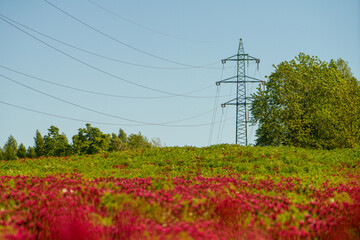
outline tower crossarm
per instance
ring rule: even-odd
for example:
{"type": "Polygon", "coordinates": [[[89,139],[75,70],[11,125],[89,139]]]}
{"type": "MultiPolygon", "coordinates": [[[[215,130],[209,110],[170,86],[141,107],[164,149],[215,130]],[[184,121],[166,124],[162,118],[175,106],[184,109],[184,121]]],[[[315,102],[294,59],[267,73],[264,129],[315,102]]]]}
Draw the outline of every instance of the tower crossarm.
{"type": "Polygon", "coordinates": [[[238,77],[238,76],[234,76],[226,79],[220,80],[222,81],[217,81],[216,84],[217,85],[219,86],[221,83],[254,83],[263,82],[262,80],[255,78],[254,78],[250,76],[245,76],[246,78],[253,79],[251,80],[238,81],[236,80],[230,81],[230,80],[239,78],[238,77]]]}
{"type": "Polygon", "coordinates": [[[233,99],[221,104],[222,107],[225,107],[227,105],[236,105],[236,102],[237,98],[235,98],[233,99]]]}
{"type": "Polygon", "coordinates": [[[250,82],[262,82],[264,81],[250,76],[246,76],[244,77],[254,80],[252,81],[247,81],[250,82]]]}
{"type": "Polygon", "coordinates": [[[255,61],[256,63],[260,63],[260,59],[253,57],[247,54],[236,54],[234,55],[229,57],[221,60],[221,61],[224,65],[227,61],[255,61]]]}

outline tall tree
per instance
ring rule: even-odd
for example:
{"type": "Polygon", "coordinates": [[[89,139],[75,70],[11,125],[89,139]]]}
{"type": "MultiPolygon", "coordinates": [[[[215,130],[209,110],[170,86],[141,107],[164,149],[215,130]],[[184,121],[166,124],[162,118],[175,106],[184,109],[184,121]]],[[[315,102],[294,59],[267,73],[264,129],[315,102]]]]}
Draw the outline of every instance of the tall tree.
{"type": "Polygon", "coordinates": [[[3,151],[4,160],[13,160],[17,159],[17,150],[18,152],[17,142],[13,136],[11,135],[10,135],[7,141],[4,146],[4,153],[3,151]]]}
{"type": "Polygon", "coordinates": [[[351,79],[355,80],[354,76],[353,75],[349,66],[348,67],[348,62],[347,62],[344,60],[340,58],[337,60],[336,61],[336,65],[338,69],[343,76],[344,78],[349,80],[351,79]]]}
{"type": "Polygon", "coordinates": [[[35,144],[34,149],[36,153],[36,156],[39,157],[43,156],[45,153],[45,149],[44,140],[39,130],[36,131],[36,136],[34,138],[35,144]]]}
{"type": "Polygon", "coordinates": [[[25,158],[27,154],[26,147],[21,143],[19,146],[17,153],[17,157],[20,158],[25,158]]]}
{"type": "Polygon", "coordinates": [[[347,127],[343,129],[337,138],[344,141],[343,145],[350,146],[356,146],[360,145],[360,83],[353,75],[349,66],[347,62],[340,58],[336,62],[336,66],[340,73],[340,78],[345,80],[346,84],[346,88],[341,89],[344,93],[344,98],[339,100],[342,102],[338,105],[345,111],[347,111],[347,113],[340,116],[343,123],[347,127]]]}
{"type": "Polygon", "coordinates": [[[276,66],[274,72],[269,76],[269,80],[265,85],[266,89],[258,88],[257,93],[253,95],[252,113],[259,126],[256,132],[257,140],[257,145],[263,146],[270,145],[291,145],[303,147],[331,149],[335,148],[354,147],[360,144],[360,86],[358,81],[352,77],[350,69],[344,60],[325,62],[316,57],[312,57],[301,53],[294,60],[283,62],[276,66]]]}
{"type": "Polygon", "coordinates": [[[110,151],[120,151],[125,149],[127,144],[122,141],[120,139],[115,133],[112,133],[110,141],[109,150],[110,151]]]}
{"type": "Polygon", "coordinates": [[[128,143],[129,147],[133,149],[134,148],[147,148],[151,147],[151,145],[146,137],[141,134],[141,132],[138,133],[140,134],[131,134],[128,139],[128,143]]]}
{"type": "Polygon", "coordinates": [[[105,134],[101,132],[98,128],[94,127],[91,127],[91,124],[86,124],[86,128],[80,128],[77,135],[74,135],[72,139],[73,139],[73,146],[77,154],[92,154],[104,152],[108,151],[111,138],[109,134],[105,134]]]}
{"type": "Polygon", "coordinates": [[[70,144],[69,144],[65,134],[60,134],[58,128],[54,126],[51,126],[48,130],[48,134],[44,136],[44,147],[45,155],[48,156],[67,156],[72,154],[72,149],[70,144]]]}
{"type": "Polygon", "coordinates": [[[27,150],[26,157],[31,158],[35,158],[36,157],[36,153],[34,148],[29,146],[27,150]]]}
{"type": "Polygon", "coordinates": [[[161,141],[160,138],[152,138],[150,142],[151,146],[154,147],[160,147],[158,148],[162,147],[161,141]]]}
{"type": "Polygon", "coordinates": [[[4,160],[4,152],[2,148],[0,146],[0,160],[4,160]]]}
{"type": "Polygon", "coordinates": [[[119,138],[122,142],[126,144],[128,139],[127,140],[127,135],[124,130],[120,128],[118,138],[119,136],[119,138]]]}

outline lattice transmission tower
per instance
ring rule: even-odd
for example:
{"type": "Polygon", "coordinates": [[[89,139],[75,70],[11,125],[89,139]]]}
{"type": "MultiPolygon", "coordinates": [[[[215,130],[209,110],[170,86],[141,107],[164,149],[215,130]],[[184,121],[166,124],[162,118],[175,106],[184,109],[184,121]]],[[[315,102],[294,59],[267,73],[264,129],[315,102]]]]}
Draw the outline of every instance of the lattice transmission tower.
{"type": "Polygon", "coordinates": [[[251,99],[248,95],[247,90],[247,83],[259,83],[263,82],[262,80],[252,77],[246,75],[245,68],[245,64],[247,61],[248,65],[250,61],[254,61],[257,63],[257,67],[259,67],[260,59],[251,56],[245,53],[242,39],[240,39],[238,49],[238,53],[232,56],[222,60],[223,65],[228,61],[235,61],[237,64],[237,75],[229,78],[224,79],[215,83],[219,86],[222,83],[236,83],[237,91],[236,98],[233,99],[221,104],[222,108],[228,105],[236,105],[236,138],[235,142],[238,144],[248,146],[248,124],[250,121],[249,111],[248,106],[251,105],[251,99]]]}

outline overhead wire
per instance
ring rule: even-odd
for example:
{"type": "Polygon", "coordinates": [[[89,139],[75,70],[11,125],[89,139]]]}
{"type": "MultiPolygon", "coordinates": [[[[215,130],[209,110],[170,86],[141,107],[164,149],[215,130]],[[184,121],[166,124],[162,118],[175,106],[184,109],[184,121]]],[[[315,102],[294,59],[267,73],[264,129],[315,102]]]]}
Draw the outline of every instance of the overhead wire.
{"type": "Polygon", "coordinates": [[[262,81],[263,89],[264,92],[265,90],[265,86],[266,80],[262,80],[264,78],[262,77],[263,75],[261,73],[260,68],[257,69],[257,70],[261,79],[262,81]]]}
{"type": "MultiPolygon", "coordinates": [[[[0,103],[6,105],[16,108],[44,115],[59,118],[64,119],[81,122],[99,124],[103,125],[122,126],[142,126],[144,125],[133,124],[113,123],[102,122],[89,120],[86,120],[74,118],[58,115],[44,112],[28,108],[13,104],[0,100],[0,103]]],[[[173,125],[163,126],[166,127],[184,128],[189,127],[196,127],[207,126],[213,123],[204,123],[202,124],[182,125],[173,125]]],[[[234,118],[230,118],[225,120],[226,121],[231,120],[234,118]]],[[[216,125],[219,122],[215,122],[216,125]]]]}
{"type": "MultiPolygon", "coordinates": [[[[216,84],[217,86],[216,96],[215,98],[214,105],[213,109],[212,122],[215,122],[216,118],[216,114],[218,107],[216,106],[218,106],[220,91],[220,85],[216,84]]],[[[209,136],[208,143],[209,147],[211,144],[214,127],[214,125],[213,123],[210,127],[210,131],[209,136]]],[[[222,68],[221,73],[220,80],[224,79],[223,78],[224,68],[222,68]]]]}
{"type": "MultiPolygon", "coordinates": [[[[217,86],[216,96],[214,102],[214,106],[213,110],[212,121],[210,122],[214,123],[216,119],[216,113],[218,101],[219,98],[218,98],[220,91],[220,86],[217,86]]],[[[212,137],[214,126],[214,124],[211,124],[210,127],[210,131],[209,136],[208,143],[209,147],[211,145],[212,137]]]]}
{"type": "Polygon", "coordinates": [[[213,65],[219,63],[217,62],[211,63],[199,66],[188,64],[183,63],[169,59],[153,54],[135,47],[107,34],[100,30],[88,24],[76,17],[69,13],[52,3],[47,0],[42,0],[54,8],[68,16],[76,21],[98,33],[118,43],[131,49],[141,53],[152,57],[160,60],[173,63],[179,65],[190,67],[198,68],[202,68],[213,65]]]}
{"type": "Polygon", "coordinates": [[[170,92],[157,89],[140,84],[131,81],[113,74],[103,70],[86,62],[75,57],[61,50],[42,40],[22,29],[5,19],[0,15],[0,19],[9,24],[20,31],[40,42],[56,51],[61,53],[66,56],[82,64],[98,71],[104,74],[120,80],[132,85],[156,92],[162,93],[165,94],[172,96],[184,97],[193,98],[203,98],[203,97],[188,95],[186,94],[189,94],[206,89],[211,87],[210,85],[204,88],[200,89],[190,92],[182,94],[178,94],[170,92]]]}
{"type": "Polygon", "coordinates": [[[0,76],[12,82],[22,86],[36,92],[59,101],[79,108],[99,114],[106,116],[115,118],[127,121],[140,123],[146,125],[166,126],[170,127],[174,125],[170,125],[168,124],[180,122],[193,119],[207,114],[208,113],[212,111],[212,110],[198,114],[194,116],[189,117],[178,120],[169,121],[165,122],[157,123],[148,122],[140,121],[132,119],[121,117],[96,110],[91,108],[85,107],[80,105],[63,99],[52,95],[29,86],[4,75],[0,74],[0,76]]]}
{"type": "MultiPolygon", "coordinates": [[[[250,143],[254,142],[254,135],[255,137],[254,131],[255,131],[257,127],[256,122],[255,125],[252,121],[254,120],[252,119],[251,120],[250,119],[251,125],[249,127],[249,135],[250,143]]],[[[262,76],[259,68],[257,65],[257,67],[254,71],[254,76],[253,74],[254,79],[256,77],[256,73],[259,73],[259,79],[262,80],[262,76]]],[[[251,93],[254,94],[256,90],[254,85],[253,83],[251,86],[251,93]]],[[[253,118],[253,116],[250,109],[249,110],[249,116],[251,116],[251,118],[253,118]]],[[[264,83],[262,82],[260,86],[260,88],[262,84],[264,83]]]]}
{"type": "MultiPolygon", "coordinates": [[[[253,141],[254,129],[254,127],[252,123],[252,113],[250,108],[249,110],[249,115],[248,113],[249,118],[249,122],[251,123],[249,127],[249,134],[248,136],[250,145],[253,141]]],[[[250,93],[253,94],[254,92],[254,84],[251,84],[250,87],[250,93]]],[[[253,79],[254,78],[256,77],[256,71],[258,70],[254,69],[253,79]]]]}
{"type": "MultiPolygon", "coordinates": [[[[195,116],[176,121],[161,123],[153,123],[124,118],[109,114],[104,113],[72,103],[72,105],[94,112],[128,121],[141,123],[141,125],[127,124],[87,121],[79,119],[71,118],[39,111],[23,107],[2,101],[0,103],[17,108],[42,114],[54,117],[77,121],[101,124],[110,125],[136,126],[153,125],[168,127],[193,127],[220,124],[217,141],[219,141],[220,132],[224,110],[222,110],[221,120],[216,122],[216,111],[217,108],[195,116]],[[204,115],[212,111],[215,112],[214,120],[210,123],[187,125],[168,125],[166,124],[192,119],[204,115]]],[[[188,93],[182,94],[178,94],[160,90],[135,83],[112,74],[78,59],[63,51],[58,49],[21,29],[2,18],[0,18],[21,31],[46,45],[51,48],[77,61],[103,73],[139,87],[165,94],[171,95],[172,96],[152,97],[138,97],[139,98],[156,98],[175,97],[179,96],[183,97],[204,98],[214,98],[214,97],[188,96],[188,94],[208,88],[208,87],[188,93]]],[[[124,61],[114,59],[79,48],[66,43],[31,29],[23,25],[18,23],[21,26],[53,40],[78,50],[97,56],[131,65],[137,65],[142,67],[146,67],[164,69],[187,69],[185,68],[165,68],[131,63],[124,61]]],[[[41,81],[68,88],[75,90],[94,94],[117,97],[138,98],[136,97],[115,95],[96,92],[89,91],[60,84],[49,81],[28,75],[6,67],[0,66],[1,67],[29,77],[36,78],[41,81]]],[[[198,66],[181,63],[157,56],[146,52],[121,42],[122,41],[117,41],[128,47],[153,57],[180,65],[186,66],[189,68],[207,68],[205,67],[213,64],[198,66]]],[[[30,89],[46,95],[50,97],[51,95],[45,93],[0,74],[0,76],[30,89]]],[[[98,31],[80,20],[70,15],[48,1],[44,0],[44,1],[53,6],[74,19],[100,33],[102,31],[98,31]]],[[[217,94],[214,101],[219,101],[220,89],[217,87],[217,94]]],[[[52,96],[52,98],[71,104],[69,101],[52,96]]],[[[104,33],[108,37],[112,38],[112,37],[104,33]]],[[[229,119],[225,119],[224,121],[231,120],[229,119]]],[[[6,18],[10,21],[11,20],[4,16],[6,18]]]]}
{"type": "Polygon", "coordinates": [[[149,124],[146,122],[140,121],[132,119],[125,118],[106,113],[96,110],[86,107],[82,106],[77,104],[49,94],[34,88],[27,85],[19,82],[13,79],[8,77],[1,74],[0,75],[0,76],[10,81],[29,89],[33,91],[37,92],[41,94],[59,101],[76,107],[106,116],[115,118],[127,121],[131,121],[144,124],[149,124]]]}
{"type": "Polygon", "coordinates": [[[217,144],[219,144],[220,136],[221,129],[223,124],[224,109],[223,107],[222,110],[222,111],[220,120],[218,133],[217,138],[217,144]]]}
{"type": "MultiPolygon", "coordinates": [[[[94,56],[106,59],[112,61],[120,63],[134,66],[139,67],[167,70],[179,70],[190,69],[194,69],[194,67],[162,67],[149,65],[134,63],[110,57],[97,53],[81,48],[72,44],[67,43],[56,38],[50,36],[39,31],[29,27],[4,15],[0,13],[0,17],[1,16],[12,22],[17,24],[29,30],[59,43],[77,50],[94,56]]],[[[206,69],[219,69],[219,67],[203,67],[206,69]]]]}
{"type": "MultiPolygon", "coordinates": [[[[219,141],[221,141],[223,135],[225,124],[222,124],[219,141]]],[[[232,90],[233,92],[233,86],[235,85],[231,84],[230,89],[229,95],[230,93],[231,95],[232,90]]],[[[225,118],[227,117],[228,111],[229,108],[227,107],[225,111],[225,118]]],[[[234,74],[232,75],[235,75],[236,71],[236,67],[234,67],[234,74]]]]}
{"type": "MultiPolygon", "coordinates": [[[[138,96],[122,95],[107,93],[95,91],[88,90],[80,88],[78,88],[67,85],[62,84],[47,80],[43,78],[37,77],[5,66],[0,64],[0,68],[2,68],[19,74],[42,82],[60,87],[90,94],[98,95],[108,97],[120,98],[139,99],[159,99],[166,98],[179,97],[177,96],[138,96]]],[[[214,98],[217,96],[192,96],[195,98],[214,98]]],[[[210,87],[206,87],[206,88],[201,89],[191,92],[192,93],[201,91],[206,89],[210,87]]],[[[221,95],[223,96],[218,96],[221,97],[228,97],[232,95],[221,95]]]]}
{"type": "MultiPolygon", "coordinates": [[[[218,143],[222,141],[221,140],[223,135],[225,124],[222,123],[221,126],[220,130],[219,128],[220,132],[220,135],[218,143]]],[[[228,108],[226,108],[225,113],[225,119],[226,117],[228,112],[228,108]]]]}
{"type": "MultiPolygon", "coordinates": [[[[102,92],[92,91],[80,88],[73,87],[71,86],[58,83],[41,78],[25,73],[19,71],[2,65],[0,63],[0,68],[2,68],[19,74],[42,82],[64,88],[86,93],[91,94],[109,97],[119,98],[140,99],[158,99],[167,98],[178,97],[176,96],[138,96],[122,95],[106,93],[102,92]]],[[[215,96],[195,96],[193,97],[200,98],[215,98],[215,96]]],[[[196,90],[199,91],[204,90],[208,88],[203,88],[205,89],[196,90]]]]}
{"type": "Polygon", "coordinates": [[[129,19],[115,12],[110,10],[99,4],[94,2],[95,1],[88,0],[88,2],[89,2],[100,9],[122,20],[132,24],[143,29],[168,37],[181,40],[193,42],[217,42],[215,41],[203,40],[199,40],[187,38],[182,37],[171,34],[151,28],[139,23],[129,19]]]}

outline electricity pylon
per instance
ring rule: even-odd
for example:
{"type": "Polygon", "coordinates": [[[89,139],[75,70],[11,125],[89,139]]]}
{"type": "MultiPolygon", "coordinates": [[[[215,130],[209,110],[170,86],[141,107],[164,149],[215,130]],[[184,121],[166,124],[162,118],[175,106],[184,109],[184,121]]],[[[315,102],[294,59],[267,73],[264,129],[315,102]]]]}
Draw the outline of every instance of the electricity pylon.
{"type": "Polygon", "coordinates": [[[237,75],[220,81],[216,82],[216,85],[220,85],[222,83],[236,83],[237,87],[237,93],[236,98],[221,104],[222,108],[228,105],[236,105],[236,144],[248,146],[248,129],[249,118],[248,105],[251,105],[251,98],[247,94],[247,83],[259,83],[263,81],[246,75],[245,68],[245,62],[254,61],[259,65],[260,59],[250,56],[244,52],[244,48],[242,39],[240,39],[238,49],[238,53],[232,56],[222,60],[223,65],[228,61],[237,61],[237,75]]]}

